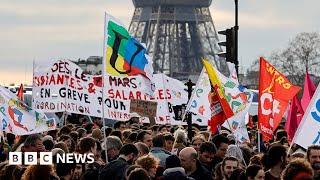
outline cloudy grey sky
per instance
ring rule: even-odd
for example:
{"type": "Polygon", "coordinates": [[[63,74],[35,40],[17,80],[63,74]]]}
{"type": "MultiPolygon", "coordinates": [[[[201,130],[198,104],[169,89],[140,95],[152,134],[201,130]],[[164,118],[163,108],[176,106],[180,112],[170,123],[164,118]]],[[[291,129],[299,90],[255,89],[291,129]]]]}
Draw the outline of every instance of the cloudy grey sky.
{"type": "MultiPolygon", "coordinates": [[[[0,39],[1,43],[0,47],[0,84],[4,84],[25,82],[30,83],[32,79],[32,64],[33,60],[40,61],[47,61],[62,58],[72,59],[85,58],[92,55],[102,56],[104,12],[105,11],[120,19],[127,27],[130,22],[134,8],[131,0],[16,0],[0,0],[0,39]]],[[[317,9],[320,5],[320,0],[239,0],[239,55],[240,65],[242,69],[247,68],[253,60],[262,55],[268,57],[271,51],[285,47],[290,39],[300,32],[320,31],[320,13],[317,9]]],[[[212,4],[210,8],[213,20],[215,23],[216,29],[221,30],[234,25],[234,0],[213,0],[212,4]]]]}

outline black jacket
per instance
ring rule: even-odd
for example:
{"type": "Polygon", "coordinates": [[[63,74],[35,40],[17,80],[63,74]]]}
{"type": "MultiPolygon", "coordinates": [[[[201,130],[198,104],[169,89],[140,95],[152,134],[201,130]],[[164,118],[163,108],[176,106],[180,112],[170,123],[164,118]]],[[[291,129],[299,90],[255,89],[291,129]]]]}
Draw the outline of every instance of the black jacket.
{"type": "Polygon", "coordinates": [[[99,180],[124,180],[125,178],[125,173],[129,165],[126,160],[120,157],[119,158],[111,162],[101,169],[99,177],[99,180]]]}
{"type": "Polygon", "coordinates": [[[181,167],[174,167],[176,168],[171,168],[167,169],[163,172],[163,176],[159,179],[164,180],[195,180],[192,178],[187,176],[184,169],[181,167]]]}
{"type": "Polygon", "coordinates": [[[196,165],[197,167],[196,171],[192,173],[189,177],[191,177],[195,179],[196,180],[212,180],[212,176],[210,172],[204,167],[203,166],[198,160],[196,165]]]}

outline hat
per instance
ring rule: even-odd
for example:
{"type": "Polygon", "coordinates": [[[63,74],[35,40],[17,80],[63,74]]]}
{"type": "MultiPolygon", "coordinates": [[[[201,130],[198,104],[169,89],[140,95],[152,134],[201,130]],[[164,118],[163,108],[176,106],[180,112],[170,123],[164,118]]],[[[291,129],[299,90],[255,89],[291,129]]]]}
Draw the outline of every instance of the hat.
{"type": "Polygon", "coordinates": [[[166,162],[165,166],[166,164],[166,169],[171,168],[177,167],[181,167],[180,158],[179,160],[178,156],[174,155],[171,155],[166,158],[166,162]]]}

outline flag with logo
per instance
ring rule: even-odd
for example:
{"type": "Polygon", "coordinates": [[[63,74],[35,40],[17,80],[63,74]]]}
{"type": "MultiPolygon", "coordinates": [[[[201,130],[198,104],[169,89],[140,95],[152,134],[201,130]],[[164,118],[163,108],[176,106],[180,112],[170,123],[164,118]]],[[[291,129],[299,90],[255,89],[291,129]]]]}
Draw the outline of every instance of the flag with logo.
{"type": "Polygon", "coordinates": [[[234,114],[225,97],[224,87],[222,86],[217,74],[215,70],[212,66],[208,60],[203,60],[204,67],[206,68],[211,84],[212,88],[212,90],[209,94],[209,98],[211,113],[211,118],[208,122],[208,126],[209,126],[211,131],[214,133],[217,131],[217,126],[223,124],[225,120],[233,116],[234,114]]]}
{"type": "Polygon", "coordinates": [[[320,145],[320,84],[319,84],[306,110],[293,139],[292,143],[295,143],[306,149],[311,145],[320,145]]]}
{"type": "Polygon", "coordinates": [[[43,113],[36,111],[32,110],[30,106],[29,108],[23,101],[19,100],[17,96],[4,87],[0,86],[0,116],[2,127],[2,131],[10,132],[16,135],[25,135],[39,133],[46,131],[52,130],[56,128],[56,124],[54,119],[48,119],[43,113]]]}
{"type": "Polygon", "coordinates": [[[258,123],[259,129],[263,136],[263,140],[269,140],[273,138],[273,132],[278,126],[287,108],[288,102],[297,94],[300,89],[300,87],[293,85],[289,80],[262,57],[260,59],[260,67],[259,90],[259,96],[258,119],[258,123]]]}
{"type": "Polygon", "coordinates": [[[152,62],[149,57],[146,53],[146,49],[144,45],[143,45],[130,35],[128,31],[120,21],[108,14],[105,14],[105,28],[104,50],[103,69],[104,73],[116,76],[131,76],[140,75],[146,78],[146,81],[149,81],[150,87],[150,92],[152,92],[154,86],[151,84],[153,76],[153,71],[152,62]]]}
{"type": "MultiPolygon", "coordinates": [[[[248,136],[247,130],[245,124],[246,115],[251,105],[253,94],[251,91],[247,89],[238,82],[236,78],[232,77],[231,73],[229,78],[225,76],[213,67],[219,78],[223,87],[225,92],[224,94],[228,103],[232,110],[235,115],[227,120],[232,124],[230,128],[228,123],[224,122],[223,126],[231,130],[235,133],[237,138],[239,142],[249,141],[248,136]]],[[[194,124],[195,123],[203,126],[208,125],[208,122],[211,118],[211,111],[210,106],[209,99],[211,88],[210,80],[209,79],[208,74],[204,68],[201,73],[198,80],[195,88],[186,109],[187,112],[191,112],[193,114],[192,119],[194,124]]]]}

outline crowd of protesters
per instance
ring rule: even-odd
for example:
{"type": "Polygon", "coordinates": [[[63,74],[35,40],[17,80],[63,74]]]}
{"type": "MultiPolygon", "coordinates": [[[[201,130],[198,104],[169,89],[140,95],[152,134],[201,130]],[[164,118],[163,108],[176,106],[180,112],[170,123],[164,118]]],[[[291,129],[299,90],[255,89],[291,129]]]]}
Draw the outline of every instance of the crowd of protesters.
{"type": "Polygon", "coordinates": [[[69,123],[55,130],[44,133],[21,136],[15,136],[11,134],[5,134],[5,138],[1,138],[0,159],[0,180],[52,180],[56,179],[65,180],[93,180],[97,179],[116,180],[149,180],[153,179],[166,180],[181,180],[185,179],[204,180],[233,180],[276,180],[280,179],[287,180],[297,180],[320,179],[320,146],[316,145],[311,146],[305,151],[301,148],[294,146],[290,149],[286,133],[280,125],[272,141],[257,143],[257,135],[256,128],[249,129],[250,142],[238,143],[231,131],[220,129],[219,134],[210,134],[206,127],[192,126],[192,139],[187,139],[187,127],[166,125],[149,125],[131,121],[126,122],[117,122],[111,127],[103,127],[99,122],[77,124],[69,123]],[[8,152],[52,152],[53,156],[65,153],[76,153],[83,154],[94,153],[95,163],[55,163],[51,165],[9,165],[8,160],[8,152]]]}

